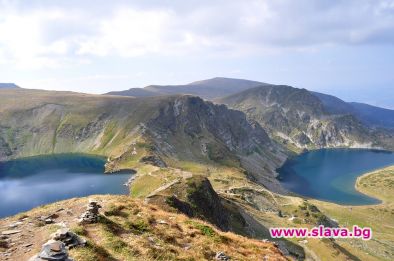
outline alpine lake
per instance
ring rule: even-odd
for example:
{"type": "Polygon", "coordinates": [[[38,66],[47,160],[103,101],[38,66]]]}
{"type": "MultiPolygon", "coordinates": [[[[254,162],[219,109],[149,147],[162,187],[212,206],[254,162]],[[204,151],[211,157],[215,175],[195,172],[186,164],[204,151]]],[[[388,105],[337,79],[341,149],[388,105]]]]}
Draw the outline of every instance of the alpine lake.
{"type": "Polygon", "coordinates": [[[80,197],[97,194],[129,194],[129,189],[124,184],[128,181],[131,176],[131,171],[126,171],[114,174],[104,174],[104,166],[106,159],[102,157],[80,154],[58,154],[60,155],[40,156],[24,158],[4,162],[0,162],[0,217],[5,217],[29,210],[35,207],[57,201],[76,197],[80,197]]]}
{"type": "Polygon", "coordinates": [[[394,153],[385,151],[362,149],[320,149],[322,150],[310,151],[299,155],[286,161],[284,165],[278,170],[279,174],[278,178],[286,189],[304,197],[327,201],[343,205],[368,205],[381,203],[378,199],[373,198],[358,192],[355,188],[355,184],[358,177],[368,172],[394,164],[394,153]]]}

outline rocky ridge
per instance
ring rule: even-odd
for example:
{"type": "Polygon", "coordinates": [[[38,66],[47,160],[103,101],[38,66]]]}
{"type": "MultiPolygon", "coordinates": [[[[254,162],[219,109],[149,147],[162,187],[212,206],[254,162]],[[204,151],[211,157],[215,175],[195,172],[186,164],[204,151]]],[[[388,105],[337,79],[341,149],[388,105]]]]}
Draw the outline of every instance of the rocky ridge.
{"type": "Polygon", "coordinates": [[[250,120],[257,121],[262,127],[266,129],[272,138],[285,145],[288,149],[293,150],[328,148],[339,147],[392,149],[394,146],[394,140],[393,136],[386,132],[372,129],[362,123],[354,116],[350,114],[333,114],[328,111],[320,99],[305,89],[300,89],[282,85],[272,85],[270,86],[262,86],[254,88],[216,100],[216,102],[226,104],[231,108],[245,112],[250,120]]]}

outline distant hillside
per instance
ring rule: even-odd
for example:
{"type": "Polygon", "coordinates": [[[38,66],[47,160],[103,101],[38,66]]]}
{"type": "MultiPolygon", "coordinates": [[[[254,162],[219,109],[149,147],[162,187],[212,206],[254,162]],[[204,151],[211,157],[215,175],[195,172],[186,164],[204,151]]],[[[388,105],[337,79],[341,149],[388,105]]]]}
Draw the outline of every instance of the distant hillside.
{"type": "MultiPolygon", "coordinates": [[[[211,79],[199,81],[184,85],[152,85],[142,88],[133,88],[124,91],[110,92],[107,94],[112,95],[140,97],[149,97],[178,94],[188,94],[197,96],[209,100],[215,100],[253,88],[260,86],[274,86],[272,85],[255,81],[219,77],[211,79]]],[[[309,92],[320,100],[323,105],[325,111],[331,114],[336,114],[340,115],[349,114],[354,116],[363,123],[371,127],[394,129],[394,110],[385,109],[365,104],[346,102],[334,96],[316,92],[309,92]]]]}
{"type": "Polygon", "coordinates": [[[156,162],[153,164],[162,166],[169,165],[175,160],[212,164],[220,164],[244,169],[258,181],[273,189],[279,184],[275,178],[275,168],[279,166],[284,159],[277,147],[269,138],[266,132],[257,124],[249,123],[244,113],[228,109],[222,105],[215,105],[196,97],[179,95],[158,97],[140,98],[81,94],[66,92],[42,91],[21,89],[19,90],[0,90],[0,160],[44,154],[75,152],[90,153],[107,156],[109,160],[106,166],[108,172],[137,167],[145,162],[156,162]]]}
{"type": "Polygon", "coordinates": [[[20,88],[20,87],[13,83],[0,83],[0,89],[11,89],[20,88]]]}
{"type": "Polygon", "coordinates": [[[356,112],[356,114],[361,120],[374,126],[386,128],[393,128],[394,130],[394,110],[386,109],[361,103],[352,102],[350,103],[356,112]]]}
{"type": "Polygon", "coordinates": [[[392,149],[394,144],[394,140],[392,136],[384,132],[377,132],[371,129],[360,121],[357,117],[348,112],[351,105],[344,103],[340,103],[338,98],[331,96],[322,96],[326,99],[324,101],[316,95],[304,89],[300,89],[282,85],[271,85],[269,86],[262,86],[254,88],[216,100],[219,103],[227,104],[230,108],[240,110],[246,113],[250,119],[258,122],[269,132],[271,137],[283,143],[291,150],[333,147],[381,147],[392,149]]]}
{"type": "Polygon", "coordinates": [[[106,94],[113,95],[143,97],[157,96],[175,94],[188,94],[198,96],[208,100],[224,96],[241,91],[264,84],[264,83],[253,81],[248,80],[236,79],[218,77],[216,78],[195,82],[185,85],[152,85],[142,88],[132,88],[128,90],[115,92],[110,92],[106,94]]]}
{"type": "Polygon", "coordinates": [[[335,114],[351,114],[357,117],[361,121],[365,124],[371,127],[376,127],[394,129],[394,110],[386,109],[362,103],[350,102],[346,102],[336,97],[330,95],[314,92],[312,92],[315,96],[319,98],[328,112],[335,114]]]}

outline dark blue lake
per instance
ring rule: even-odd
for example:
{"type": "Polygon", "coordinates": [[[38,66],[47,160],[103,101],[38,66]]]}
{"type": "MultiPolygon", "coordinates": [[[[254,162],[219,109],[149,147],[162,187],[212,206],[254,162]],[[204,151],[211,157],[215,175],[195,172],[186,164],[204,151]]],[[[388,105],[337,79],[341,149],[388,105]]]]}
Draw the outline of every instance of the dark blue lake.
{"type": "Polygon", "coordinates": [[[278,170],[279,174],[279,178],[284,187],[291,191],[300,195],[321,200],[347,205],[360,205],[375,204],[380,202],[379,200],[369,197],[355,190],[355,184],[357,177],[367,172],[380,168],[394,164],[394,153],[374,150],[350,149],[323,149],[321,150],[307,152],[289,160],[278,170]]]}
{"type": "Polygon", "coordinates": [[[32,157],[4,162],[0,162],[0,217],[4,217],[28,210],[37,206],[65,199],[76,197],[86,196],[94,194],[128,194],[128,188],[123,185],[130,177],[131,173],[104,174],[104,170],[105,158],[95,156],[75,154],[61,154],[63,155],[43,156],[32,157]]]}

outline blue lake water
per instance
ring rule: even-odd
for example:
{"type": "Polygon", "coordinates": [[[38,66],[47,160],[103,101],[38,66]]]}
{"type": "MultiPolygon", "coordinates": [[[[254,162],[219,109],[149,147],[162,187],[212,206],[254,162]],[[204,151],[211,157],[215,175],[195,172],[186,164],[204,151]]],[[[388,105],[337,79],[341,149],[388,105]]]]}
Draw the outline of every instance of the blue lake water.
{"type": "Polygon", "coordinates": [[[278,170],[279,174],[279,179],[285,188],[297,194],[308,197],[345,205],[360,205],[375,204],[380,202],[379,200],[369,197],[355,190],[355,183],[358,176],[376,169],[394,164],[394,153],[383,151],[355,149],[324,149],[315,151],[307,152],[289,160],[278,170]]]}
{"type": "Polygon", "coordinates": [[[131,173],[104,174],[104,170],[105,158],[95,156],[75,154],[61,154],[63,155],[44,156],[32,157],[4,162],[0,162],[0,217],[4,217],[28,210],[37,206],[69,198],[85,196],[96,194],[128,194],[128,188],[123,185],[131,176],[131,173]]]}

